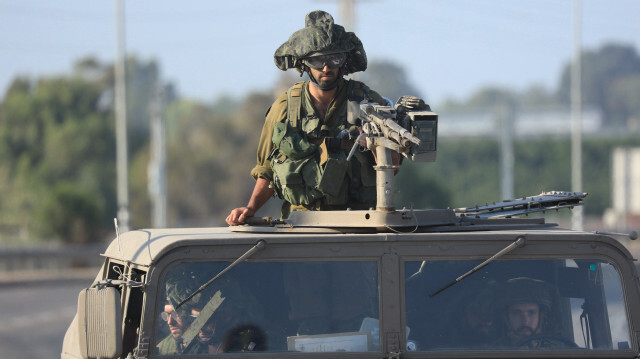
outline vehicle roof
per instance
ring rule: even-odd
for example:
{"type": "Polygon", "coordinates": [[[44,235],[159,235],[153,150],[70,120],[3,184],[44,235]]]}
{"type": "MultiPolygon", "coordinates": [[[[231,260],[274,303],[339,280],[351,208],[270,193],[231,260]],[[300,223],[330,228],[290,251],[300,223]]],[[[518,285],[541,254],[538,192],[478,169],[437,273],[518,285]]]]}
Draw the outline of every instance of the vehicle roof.
{"type": "Polygon", "coordinates": [[[617,241],[609,237],[598,234],[556,228],[552,229],[488,231],[412,233],[302,233],[292,232],[288,234],[281,232],[266,233],[248,232],[234,232],[232,227],[213,227],[209,228],[189,228],[145,229],[135,230],[124,233],[110,243],[103,256],[137,264],[148,267],[165,252],[179,247],[201,245],[255,244],[259,238],[271,243],[328,242],[389,241],[390,238],[417,241],[452,240],[507,240],[518,236],[525,235],[529,238],[542,240],[546,238],[576,240],[589,240],[605,242],[617,247],[629,256],[628,250],[617,241]]]}
{"type": "MultiPolygon", "coordinates": [[[[270,242],[293,243],[301,240],[328,243],[335,241],[385,240],[389,237],[400,237],[404,240],[473,239],[490,240],[489,233],[498,238],[507,239],[511,236],[544,232],[546,236],[554,234],[575,235],[595,234],[548,228],[556,224],[546,224],[543,217],[522,219],[516,216],[579,205],[587,193],[553,191],[544,192],[537,196],[505,201],[488,205],[456,209],[438,209],[416,210],[411,208],[394,211],[373,210],[363,211],[352,210],[340,211],[293,211],[286,220],[259,219],[255,224],[230,227],[143,229],[127,232],[114,239],[105,252],[105,256],[145,266],[151,265],[162,253],[180,246],[222,244],[256,244],[258,239],[266,239],[270,242]]],[[[627,250],[610,237],[610,241],[627,250]]]]}

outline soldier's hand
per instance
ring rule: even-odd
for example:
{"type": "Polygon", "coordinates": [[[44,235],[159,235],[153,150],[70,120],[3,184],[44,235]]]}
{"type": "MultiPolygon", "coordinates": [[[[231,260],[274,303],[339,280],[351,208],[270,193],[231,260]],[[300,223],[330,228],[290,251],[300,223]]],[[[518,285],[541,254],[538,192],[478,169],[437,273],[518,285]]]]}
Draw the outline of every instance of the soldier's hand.
{"type": "Polygon", "coordinates": [[[411,111],[418,110],[426,110],[430,111],[430,106],[424,102],[421,98],[414,96],[410,96],[406,95],[400,97],[396,103],[397,106],[401,106],[411,111]]]}
{"type": "Polygon", "coordinates": [[[239,225],[244,224],[247,217],[252,217],[255,213],[254,209],[247,207],[241,207],[232,210],[226,219],[227,224],[231,226],[239,225]]]}

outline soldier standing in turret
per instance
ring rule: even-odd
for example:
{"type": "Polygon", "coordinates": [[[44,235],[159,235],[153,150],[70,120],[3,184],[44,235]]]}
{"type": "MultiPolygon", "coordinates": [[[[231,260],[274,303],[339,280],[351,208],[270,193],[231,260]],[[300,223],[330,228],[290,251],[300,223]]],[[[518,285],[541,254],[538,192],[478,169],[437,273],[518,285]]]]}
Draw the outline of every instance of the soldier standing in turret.
{"type": "MultiPolygon", "coordinates": [[[[292,210],[319,210],[366,209],[376,206],[376,176],[373,167],[375,159],[371,151],[356,151],[356,155],[347,162],[346,157],[360,129],[347,121],[347,105],[349,101],[365,101],[388,104],[386,100],[361,82],[343,79],[343,75],[366,70],[367,60],[362,43],[355,34],[334,23],[332,16],[324,11],[314,11],[306,15],[304,28],[296,32],[275,51],[274,59],[277,67],[284,71],[292,67],[301,73],[307,72],[310,80],[296,84],[274,102],[267,113],[257,152],[257,164],[251,172],[256,184],[247,206],[233,209],[226,219],[228,225],[239,225],[254,214],[274,193],[285,201],[282,210],[282,217],[286,218],[292,210]]],[[[399,164],[400,156],[395,152],[393,160],[394,164],[399,164]]]]}

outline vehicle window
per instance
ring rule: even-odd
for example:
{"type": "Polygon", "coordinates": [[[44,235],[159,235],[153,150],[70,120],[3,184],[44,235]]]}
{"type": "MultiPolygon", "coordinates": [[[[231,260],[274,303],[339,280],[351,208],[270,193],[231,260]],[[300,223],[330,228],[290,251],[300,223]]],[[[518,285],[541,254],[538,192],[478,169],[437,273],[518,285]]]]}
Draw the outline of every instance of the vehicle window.
{"type": "Polygon", "coordinates": [[[612,264],[599,260],[589,260],[555,259],[551,260],[520,260],[496,261],[445,289],[454,280],[478,265],[481,261],[415,261],[405,262],[406,319],[409,330],[409,347],[419,351],[442,350],[511,350],[566,349],[613,350],[629,348],[630,339],[619,276],[612,264]]]}
{"type": "Polygon", "coordinates": [[[175,265],[163,276],[158,317],[156,350],[160,355],[187,354],[208,354],[238,352],[321,352],[348,351],[365,352],[379,349],[378,323],[378,266],[376,262],[351,261],[324,261],[320,262],[247,262],[241,263],[222,275],[204,290],[180,306],[179,304],[228,266],[230,262],[192,262],[175,265]]]}

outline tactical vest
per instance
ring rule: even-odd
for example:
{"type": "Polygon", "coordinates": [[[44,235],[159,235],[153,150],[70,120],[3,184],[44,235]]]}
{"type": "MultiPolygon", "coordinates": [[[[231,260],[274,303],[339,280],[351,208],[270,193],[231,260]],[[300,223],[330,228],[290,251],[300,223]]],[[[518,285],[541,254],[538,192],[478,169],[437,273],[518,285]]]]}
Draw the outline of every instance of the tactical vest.
{"type": "MultiPolygon", "coordinates": [[[[287,117],[285,121],[277,122],[271,139],[275,147],[270,157],[270,161],[274,176],[273,186],[278,197],[295,206],[304,206],[316,204],[320,201],[323,206],[345,206],[356,197],[357,202],[375,203],[375,173],[368,157],[358,152],[355,160],[351,160],[351,165],[346,159],[350,146],[344,144],[339,151],[330,151],[327,147],[325,139],[336,135],[345,130],[349,130],[349,124],[346,119],[347,111],[341,111],[330,125],[321,124],[321,120],[311,111],[305,111],[302,98],[304,81],[296,84],[287,91],[287,117]]],[[[347,100],[359,102],[368,97],[369,88],[360,82],[349,80],[347,84],[347,100]]]]}

